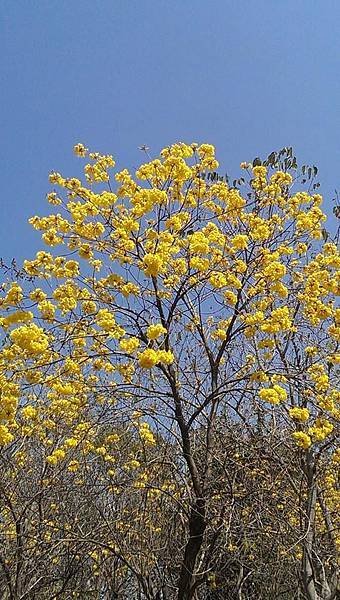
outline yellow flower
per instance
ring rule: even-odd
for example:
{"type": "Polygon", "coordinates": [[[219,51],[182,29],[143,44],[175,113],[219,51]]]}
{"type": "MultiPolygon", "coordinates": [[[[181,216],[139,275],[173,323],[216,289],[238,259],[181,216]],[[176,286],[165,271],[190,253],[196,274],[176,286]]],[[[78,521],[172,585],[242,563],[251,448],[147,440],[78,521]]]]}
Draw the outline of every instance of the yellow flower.
{"type": "Polygon", "coordinates": [[[4,300],[4,305],[7,306],[14,306],[18,304],[23,298],[23,292],[21,286],[15,282],[13,282],[9,290],[6,295],[5,299],[4,300]]]}
{"type": "Polygon", "coordinates": [[[231,291],[228,290],[223,293],[223,296],[227,304],[233,306],[236,304],[237,300],[237,295],[231,291]]]}
{"type": "Polygon", "coordinates": [[[69,463],[67,468],[69,472],[74,472],[78,471],[80,466],[79,461],[75,460],[71,460],[69,463]]]}
{"type": "Polygon", "coordinates": [[[174,356],[172,352],[163,350],[156,351],[152,349],[147,349],[139,354],[139,365],[143,368],[150,369],[159,363],[170,365],[174,360],[174,356]]]}
{"type": "Polygon", "coordinates": [[[174,360],[174,356],[172,352],[171,351],[159,350],[158,353],[159,361],[164,364],[168,365],[173,363],[174,360]]]}
{"type": "Polygon", "coordinates": [[[224,341],[226,338],[226,332],[224,329],[218,328],[212,334],[213,339],[218,339],[222,341],[224,341]]]}
{"type": "Polygon", "coordinates": [[[55,310],[56,312],[56,308],[51,302],[47,300],[44,300],[38,303],[38,309],[40,310],[42,318],[48,320],[50,320],[54,318],[55,310]]]}
{"type": "Polygon", "coordinates": [[[317,418],[314,425],[307,430],[311,438],[316,442],[320,442],[324,440],[327,436],[331,434],[334,428],[333,424],[328,421],[327,419],[323,418],[317,418]]]}
{"type": "Polygon", "coordinates": [[[55,205],[59,205],[63,202],[62,201],[57,195],[55,192],[50,192],[52,193],[47,194],[47,200],[50,204],[55,205]]]}
{"type": "Polygon", "coordinates": [[[82,302],[82,308],[85,314],[92,314],[96,312],[97,308],[97,306],[95,302],[90,300],[86,300],[82,302]]]}
{"type": "Polygon", "coordinates": [[[296,246],[296,252],[301,255],[305,254],[306,253],[308,248],[307,244],[303,243],[298,243],[296,246]]]}
{"type": "Polygon", "coordinates": [[[247,248],[249,239],[247,235],[237,234],[232,238],[231,243],[232,247],[237,250],[243,250],[247,248]]]}
{"type": "Polygon", "coordinates": [[[307,408],[303,408],[295,407],[296,408],[289,409],[289,415],[295,420],[300,422],[304,422],[308,420],[309,418],[309,411],[307,408]]]}
{"type": "Polygon", "coordinates": [[[213,272],[209,278],[209,280],[210,284],[215,288],[219,289],[226,286],[227,284],[227,280],[224,274],[219,272],[213,272]]]}
{"type": "Polygon", "coordinates": [[[312,355],[316,355],[318,352],[318,348],[314,346],[308,346],[306,347],[305,348],[305,353],[314,356],[312,355]]]}
{"type": "Polygon", "coordinates": [[[90,244],[84,243],[79,248],[78,253],[81,258],[86,259],[91,259],[93,256],[93,252],[92,252],[90,244]]]}
{"type": "Polygon", "coordinates": [[[73,448],[77,446],[78,442],[79,441],[75,438],[67,438],[64,443],[64,446],[67,448],[73,448]]]}
{"type": "Polygon", "coordinates": [[[115,328],[116,324],[115,318],[113,313],[107,309],[100,309],[97,314],[96,319],[96,321],[99,327],[100,327],[105,331],[110,331],[115,328]]]}
{"type": "Polygon", "coordinates": [[[200,272],[205,272],[209,269],[209,265],[210,263],[208,258],[202,258],[198,256],[194,256],[190,258],[190,266],[191,268],[200,272]]]}
{"type": "Polygon", "coordinates": [[[274,261],[267,265],[263,271],[263,276],[270,280],[274,281],[283,277],[286,273],[286,269],[285,265],[284,265],[278,261],[274,261]]]}
{"type": "Polygon", "coordinates": [[[251,326],[258,325],[264,321],[265,317],[263,311],[255,311],[257,312],[247,315],[244,320],[246,324],[251,326]]]}
{"type": "Polygon", "coordinates": [[[31,292],[30,292],[29,296],[33,301],[37,301],[39,302],[46,299],[46,293],[41,290],[40,288],[36,288],[36,289],[31,292]]]}
{"type": "Polygon", "coordinates": [[[147,349],[145,350],[139,354],[139,365],[143,368],[149,369],[155,366],[159,361],[159,357],[158,352],[152,349],[147,349]]]}
{"type": "Polygon", "coordinates": [[[140,344],[138,338],[134,337],[129,337],[131,338],[121,339],[119,343],[120,348],[125,352],[130,353],[132,353],[137,350],[140,344]]]}
{"type": "Polygon", "coordinates": [[[28,420],[30,419],[34,419],[37,415],[37,409],[34,407],[30,405],[26,405],[28,406],[23,407],[22,411],[21,411],[24,418],[28,420]]]}
{"type": "Polygon", "coordinates": [[[299,431],[297,431],[292,434],[297,446],[302,448],[304,449],[308,449],[311,445],[312,441],[309,435],[303,432],[299,431]]]}
{"type": "Polygon", "coordinates": [[[56,449],[51,455],[46,458],[46,461],[50,464],[54,466],[55,466],[61,461],[64,459],[66,454],[64,450],[62,449],[56,449]]]}
{"type": "Polygon", "coordinates": [[[253,174],[255,178],[265,178],[266,176],[267,170],[266,166],[259,165],[252,167],[253,174]]]}
{"type": "Polygon", "coordinates": [[[167,330],[160,324],[156,324],[154,325],[150,325],[147,329],[147,336],[149,340],[155,340],[162,335],[167,333],[167,330]]]}
{"type": "Polygon", "coordinates": [[[205,157],[209,156],[210,157],[214,157],[215,155],[215,148],[213,145],[209,144],[202,144],[197,148],[197,152],[200,157],[205,157]]]}
{"type": "Polygon", "coordinates": [[[31,324],[27,326],[22,326],[17,328],[10,333],[10,336],[13,342],[23,350],[27,352],[30,355],[35,355],[40,354],[47,350],[49,343],[47,335],[44,333],[43,329],[34,324],[31,324]]]}
{"type": "Polygon", "coordinates": [[[57,230],[54,228],[50,228],[49,230],[45,232],[42,236],[43,241],[48,245],[51,246],[55,246],[59,244],[63,241],[61,237],[57,235],[57,230]]]}
{"type": "Polygon", "coordinates": [[[3,321],[3,327],[7,327],[10,325],[20,323],[26,323],[32,320],[33,318],[33,313],[29,311],[17,311],[5,317],[3,321]]]}
{"type": "Polygon", "coordinates": [[[278,404],[282,401],[287,400],[287,394],[286,390],[279,385],[275,384],[274,386],[268,388],[264,388],[259,391],[259,396],[263,401],[268,402],[274,405],[278,404]]]}
{"type": "Polygon", "coordinates": [[[88,149],[82,143],[78,143],[76,144],[75,144],[73,149],[75,154],[80,157],[85,157],[87,153],[88,149]]]}
{"type": "Polygon", "coordinates": [[[288,173],[282,171],[278,171],[272,175],[270,179],[272,183],[276,183],[280,185],[280,186],[285,185],[290,185],[292,182],[292,176],[288,173]]]}
{"type": "Polygon", "coordinates": [[[203,232],[199,231],[189,236],[189,248],[191,253],[196,254],[207,254],[209,251],[209,240],[203,232]]]}
{"type": "Polygon", "coordinates": [[[290,312],[288,307],[284,306],[273,310],[270,315],[266,320],[260,327],[261,331],[268,333],[278,333],[285,330],[290,329],[292,324],[290,317],[290,312]]]}
{"type": "Polygon", "coordinates": [[[148,253],[143,257],[143,268],[145,275],[150,276],[155,276],[155,277],[164,272],[164,261],[161,255],[148,253]]]}
{"type": "Polygon", "coordinates": [[[335,450],[332,457],[333,462],[337,464],[340,464],[340,448],[339,448],[335,450]]]}
{"type": "Polygon", "coordinates": [[[144,422],[141,422],[139,426],[139,434],[141,438],[146,446],[154,446],[156,445],[156,441],[148,423],[144,422]]]}
{"type": "Polygon", "coordinates": [[[8,444],[12,442],[14,438],[14,437],[11,433],[6,425],[1,425],[0,423],[0,446],[3,446],[8,444]]]}

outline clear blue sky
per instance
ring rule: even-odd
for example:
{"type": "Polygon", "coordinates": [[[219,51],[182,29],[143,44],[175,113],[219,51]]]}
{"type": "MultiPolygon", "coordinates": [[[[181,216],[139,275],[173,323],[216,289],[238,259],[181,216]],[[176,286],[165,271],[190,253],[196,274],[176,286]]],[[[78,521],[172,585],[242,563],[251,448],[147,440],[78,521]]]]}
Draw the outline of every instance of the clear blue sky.
{"type": "Polygon", "coordinates": [[[33,214],[46,214],[45,192],[49,189],[48,174],[53,168],[68,176],[76,175],[80,166],[70,150],[75,142],[82,141],[95,150],[114,153],[120,166],[136,166],[143,157],[137,146],[147,144],[155,154],[165,145],[177,141],[204,141],[216,144],[220,161],[228,172],[236,172],[240,161],[262,156],[285,145],[293,145],[301,163],[311,162],[319,165],[326,208],[330,214],[332,192],[340,185],[340,2],[336,0],[254,0],[0,0],[1,112],[1,196],[0,255],[6,258],[32,256],[41,245],[39,234],[30,229],[26,219],[33,214]]]}

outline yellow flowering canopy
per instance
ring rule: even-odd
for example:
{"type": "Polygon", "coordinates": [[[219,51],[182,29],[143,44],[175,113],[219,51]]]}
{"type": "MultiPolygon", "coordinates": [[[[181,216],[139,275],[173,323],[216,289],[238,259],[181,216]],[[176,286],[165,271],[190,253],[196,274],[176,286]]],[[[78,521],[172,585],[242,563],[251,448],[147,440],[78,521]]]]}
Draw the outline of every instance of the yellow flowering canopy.
{"type": "MultiPolygon", "coordinates": [[[[24,263],[22,275],[37,285],[28,291],[22,280],[5,282],[1,302],[1,325],[6,341],[1,354],[2,375],[2,444],[11,441],[16,431],[16,412],[41,396],[43,388],[47,390],[43,411],[72,420],[95,398],[97,388],[109,385],[113,394],[138,393],[145,385],[155,400],[176,385],[185,403],[194,397],[197,411],[209,392],[206,378],[212,364],[217,375],[218,401],[221,408],[225,396],[233,406],[242,394],[244,405],[268,409],[279,404],[281,417],[289,420],[297,445],[305,448],[331,437],[339,415],[338,394],[333,381],[338,355],[340,313],[334,300],[339,293],[339,255],[336,245],[323,239],[322,196],[303,190],[295,167],[283,169],[280,161],[254,165],[241,163],[246,175],[233,187],[225,179],[208,176],[218,168],[214,146],[178,143],[161,150],[159,158],[142,164],[133,175],[126,169],[112,174],[115,164],[113,156],[90,152],[81,142],[74,147],[75,154],[85,160],[85,182],[53,172],[49,177],[53,188],[46,200],[59,211],[45,217],[32,216],[30,224],[41,233],[44,244],[50,247],[24,263]],[[188,374],[193,371],[202,383],[197,394],[188,374]]],[[[164,416],[172,419],[171,408],[164,416]]]]}

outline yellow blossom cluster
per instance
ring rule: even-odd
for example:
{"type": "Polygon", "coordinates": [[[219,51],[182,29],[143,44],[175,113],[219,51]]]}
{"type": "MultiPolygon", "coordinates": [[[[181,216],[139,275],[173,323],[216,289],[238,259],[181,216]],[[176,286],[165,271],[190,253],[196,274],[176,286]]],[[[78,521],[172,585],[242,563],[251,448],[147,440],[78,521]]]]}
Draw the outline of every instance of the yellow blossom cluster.
{"type": "Polygon", "coordinates": [[[138,349],[140,345],[140,341],[136,337],[132,336],[129,338],[121,338],[119,343],[119,347],[120,347],[122,351],[132,354],[138,349]]]}
{"type": "Polygon", "coordinates": [[[170,365],[174,360],[174,356],[171,351],[161,350],[155,350],[150,348],[145,350],[139,354],[139,364],[142,368],[146,369],[150,369],[159,363],[166,365],[170,365]]]}
{"type": "Polygon", "coordinates": [[[49,345],[49,340],[44,330],[33,323],[29,325],[23,325],[11,331],[10,338],[17,347],[26,352],[28,356],[32,356],[41,354],[46,351],[49,345]]]}
{"type": "Polygon", "coordinates": [[[310,436],[306,433],[301,431],[297,431],[292,434],[292,435],[294,439],[297,446],[301,448],[306,450],[310,447],[312,442],[310,436]]]}
{"type": "Polygon", "coordinates": [[[271,387],[266,388],[262,388],[259,392],[259,397],[264,401],[274,405],[279,404],[287,399],[287,394],[286,390],[277,384],[276,384],[271,387]]]}
{"type": "Polygon", "coordinates": [[[156,441],[148,423],[146,422],[141,422],[139,425],[139,434],[141,438],[146,446],[154,446],[156,445],[156,441]]]}
{"type": "Polygon", "coordinates": [[[147,329],[147,336],[149,340],[155,340],[161,336],[167,333],[167,329],[160,324],[153,324],[155,325],[150,325],[147,329]]]}
{"type": "Polygon", "coordinates": [[[308,429],[308,433],[312,440],[316,442],[320,442],[322,441],[333,432],[334,427],[332,423],[328,419],[319,417],[321,418],[317,418],[314,425],[308,429]]]}
{"type": "Polygon", "coordinates": [[[290,409],[289,410],[289,415],[296,421],[300,422],[304,422],[308,420],[310,415],[309,410],[306,408],[295,407],[290,409]]]}

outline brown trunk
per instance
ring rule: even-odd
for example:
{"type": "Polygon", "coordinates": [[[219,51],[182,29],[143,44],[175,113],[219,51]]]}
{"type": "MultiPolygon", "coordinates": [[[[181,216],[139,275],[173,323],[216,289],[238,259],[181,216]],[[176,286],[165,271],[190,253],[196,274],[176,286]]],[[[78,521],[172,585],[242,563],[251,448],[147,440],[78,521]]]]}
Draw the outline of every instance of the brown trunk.
{"type": "Polygon", "coordinates": [[[185,552],[180,575],[178,595],[178,600],[192,600],[194,592],[194,588],[193,585],[195,580],[194,571],[197,558],[202,545],[204,533],[206,527],[205,512],[205,499],[198,498],[191,510],[189,522],[189,539],[186,545],[185,552]]]}
{"type": "Polygon", "coordinates": [[[303,544],[302,573],[302,578],[306,594],[308,600],[320,600],[319,596],[316,590],[313,560],[314,529],[317,497],[317,491],[315,479],[315,467],[311,455],[308,453],[306,464],[307,490],[307,501],[305,523],[305,538],[303,544]]]}

